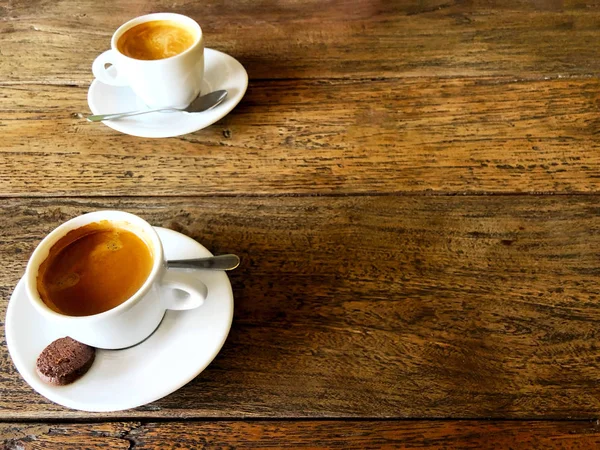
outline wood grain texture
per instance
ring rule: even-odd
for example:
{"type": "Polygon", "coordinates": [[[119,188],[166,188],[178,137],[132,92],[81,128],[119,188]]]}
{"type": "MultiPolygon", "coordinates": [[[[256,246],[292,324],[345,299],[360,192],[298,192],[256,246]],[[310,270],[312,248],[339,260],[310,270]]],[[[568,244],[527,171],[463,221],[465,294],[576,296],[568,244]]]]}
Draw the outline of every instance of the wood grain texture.
{"type": "Polygon", "coordinates": [[[9,298],[35,245],[54,227],[77,214],[103,208],[123,209],[193,237],[215,253],[238,253],[243,263],[231,276],[235,298],[234,324],[224,348],[207,369],[182,389],[152,404],[122,413],[92,414],[61,408],[32,391],[15,370],[0,332],[0,449],[281,448],[583,449],[600,447],[599,415],[600,321],[600,240],[599,55],[600,2],[596,0],[435,0],[183,1],[10,0],[0,7],[0,330],[9,298]],[[156,140],[133,138],[83,121],[93,58],[108,47],[112,31],[133,16],[167,10],[197,18],[206,34],[206,45],[238,58],[250,73],[249,91],[233,112],[210,128],[179,138],[156,140]],[[519,421],[448,419],[515,419],[519,421]]]}
{"type": "Polygon", "coordinates": [[[525,193],[546,192],[559,193],[598,192],[600,172],[600,149],[597,136],[600,82],[596,79],[515,80],[506,78],[430,79],[361,81],[339,80],[319,81],[301,80],[252,82],[243,102],[225,119],[200,132],[173,139],[142,139],[120,134],[100,124],[87,123],[76,115],[87,111],[85,88],[72,87],[0,86],[0,196],[58,195],[93,196],[114,195],[207,195],[403,193],[525,193]]]}
{"type": "Polygon", "coordinates": [[[103,1],[38,0],[7,2],[0,5],[0,83],[49,83],[88,85],[92,78],[90,68],[95,56],[109,48],[111,35],[118,26],[131,18],[151,12],[170,11],[186,14],[198,20],[206,36],[206,45],[232,54],[246,66],[252,78],[291,78],[447,76],[511,75],[530,76],[597,74],[600,70],[600,60],[597,47],[597,30],[600,25],[600,4],[596,1],[450,0],[416,0],[389,2],[381,0],[316,0],[297,2],[274,0],[253,1],[171,2],[163,0],[103,1]]]}
{"type": "Polygon", "coordinates": [[[333,421],[197,422],[142,423],[66,424],[0,424],[0,445],[9,450],[49,449],[78,450],[85,448],[126,449],[132,450],[193,448],[198,449],[282,449],[390,449],[466,450],[507,449],[571,450],[592,449],[600,446],[600,432],[597,422],[544,422],[529,421],[519,422],[477,421],[425,421],[333,421]]]}
{"type": "MultiPolygon", "coordinates": [[[[171,227],[197,239],[214,253],[238,253],[242,258],[242,266],[231,274],[235,300],[234,324],[222,352],[204,372],[179,391],[151,405],[131,411],[93,416],[105,418],[136,417],[276,417],[567,418],[594,418],[600,413],[598,325],[600,289],[598,285],[600,232],[598,220],[600,200],[597,196],[499,196],[465,197],[358,196],[354,197],[275,198],[231,198],[9,199],[1,206],[0,271],[0,315],[3,319],[8,298],[37,242],[56,225],[90,209],[115,208],[137,213],[155,225],[171,227]]],[[[75,418],[89,415],[55,406],[30,390],[17,374],[2,343],[0,347],[0,412],[2,418],[75,418]]]]}

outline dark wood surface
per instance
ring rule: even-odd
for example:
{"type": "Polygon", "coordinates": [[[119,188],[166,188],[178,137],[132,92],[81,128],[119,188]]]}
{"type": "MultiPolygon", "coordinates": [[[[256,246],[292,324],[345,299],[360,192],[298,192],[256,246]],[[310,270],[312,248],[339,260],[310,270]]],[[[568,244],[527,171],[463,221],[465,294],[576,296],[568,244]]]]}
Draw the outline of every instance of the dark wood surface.
{"type": "Polygon", "coordinates": [[[600,437],[595,419],[600,415],[598,324],[600,317],[600,234],[599,55],[600,3],[595,1],[516,0],[446,1],[218,1],[212,2],[20,0],[0,5],[0,329],[11,293],[37,243],[54,227],[78,213],[114,207],[136,213],[155,225],[168,227],[192,236],[214,253],[239,253],[244,263],[231,276],[235,299],[234,325],[223,350],[206,370],[182,389],[152,404],[122,413],[92,414],[59,407],[34,392],[17,374],[0,333],[0,444],[8,448],[174,448],[180,438],[182,447],[233,448],[596,448],[600,437]],[[108,47],[113,29],[131,17],[164,9],[196,17],[206,34],[207,46],[227,52],[245,64],[251,80],[243,101],[225,118],[205,130],[174,139],[138,139],[83,120],[93,58],[108,47]]]}
{"type": "Polygon", "coordinates": [[[515,80],[511,78],[421,78],[415,79],[250,81],[249,91],[233,113],[206,130],[177,138],[156,140],[125,136],[102,125],[89,123],[76,116],[87,109],[86,87],[65,87],[32,85],[0,86],[0,126],[3,143],[0,147],[0,193],[5,196],[104,195],[281,195],[417,193],[588,193],[597,192],[600,161],[600,146],[597,138],[600,82],[596,79],[515,80]]]}
{"type": "Polygon", "coordinates": [[[65,450],[79,450],[83,448],[121,449],[126,450],[199,448],[222,449],[333,449],[363,450],[380,448],[391,449],[422,449],[445,450],[451,448],[481,450],[530,448],[550,450],[569,450],[592,449],[600,446],[600,429],[596,421],[541,422],[537,421],[511,422],[485,421],[423,421],[307,421],[213,422],[209,421],[195,422],[156,423],[132,422],[111,422],[99,424],[81,424],[63,423],[41,424],[6,423],[0,425],[0,443],[5,445],[7,449],[59,448],[65,450]]]}
{"type": "MultiPolygon", "coordinates": [[[[15,199],[7,201],[3,209],[4,233],[11,237],[0,244],[0,260],[13,260],[11,268],[2,272],[0,285],[7,298],[23,271],[28,255],[42,236],[66,219],[91,210],[113,208],[140,214],[156,225],[170,227],[191,236],[216,253],[237,252],[244,262],[231,276],[236,301],[233,327],[224,349],[208,369],[187,386],[147,408],[104,415],[113,418],[130,416],[159,417],[431,417],[590,418],[600,413],[597,351],[600,288],[597,282],[600,239],[597,217],[600,206],[597,196],[478,196],[466,197],[384,196],[326,197],[309,199],[292,197],[224,198],[15,199]]],[[[14,418],[86,417],[81,413],[64,410],[38,396],[22,381],[6,355],[1,366],[5,377],[1,402],[3,414],[14,418]]]]}
{"type": "Polygon", "coordinates": [[[88,85],[92,78],[90,67],[96,55],[107,49],[113,31],[128,19],[151,12],[173,11],[191,16],[199,22],[206,36],[206,46],[232,54],[244,64],[253,79],[399,78],[428,76],[455,77],[490,75],[510,75],[518,78],[581,75],[587,76],[600,71],[597,31],[600,21],[600,3],[596,0],[468,0],[396,0],[314,0],[304,1],[250,0],[172,3],[164,0],[134,0],[126,2],[84,0],[48,2],[32,0],[3,3],[0,13],[3,62],[0,75],[5,84],[33,84],[88,85]]]}

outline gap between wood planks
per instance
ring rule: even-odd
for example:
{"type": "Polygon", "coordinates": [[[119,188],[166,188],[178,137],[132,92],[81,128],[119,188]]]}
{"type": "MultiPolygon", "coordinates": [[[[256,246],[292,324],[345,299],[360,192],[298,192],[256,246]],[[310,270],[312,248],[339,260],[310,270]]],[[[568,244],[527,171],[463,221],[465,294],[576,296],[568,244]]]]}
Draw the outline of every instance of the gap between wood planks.
{"type": "MultiPolygon", "coordinates": [[[[504,84],[508,82],[518,83],[573,79],[593,79],[597,77],[595,73],[575,74],[551,74],[545,75],[520,77],[516,75],[501,73],[498,74],[464,75],[435,75],[427,76],[423,75],[383,76],[359,76],[355,77],[351,76],[327,77],[290,77],[268,78],[250,78],[248,83],[261,82],[302,81],[311,81],[319,83],[329,83],[333,84],[344,81],[361,82],[371,81],[375,82],[382,81],[395,81],[408,79],[413,80],[425,80],[429,79],[448,80],[458,80],[462,79],[467,80],[479,79],[484,80],[496,80],[496,83],[489,84],[504,84]]],[[[63,87],[70,88],[87,88],[92,82],[78,83],[68,82],[59,80],[55,81],[0,81],[0,88],[5,87],[32,86],[38,85],[43,86],[63,87]]]]}
{"type": "Polygon", "coordinates": [[[79,195],[71,194],[57,195],[53,194],[45,195],[6,195],[0,194],[0,199],[13,199],[18,200],[27,199],[31,200],[58,199],[80,199],[84,198],[95,199],[118,199],[129,198],[134,199],[151,198],[166,199],[221,198],[336,198],[359,197],[497,197],[525,197],[530,196],[547,197],[596,196],[600,195],[600,191],[596,192],[581,192],[577,191],[569,192],[471,192],[441,192],[419,191],[398,191],[396,192],[386,192],[328,193],[273,193],[267,194],[263,193],[255,194],[251,193],[237,194],[227,193],[189,194],[174,195],[170,194],[160,195],[134,194],[120,195],[114,194],[106,195],[100,194],[96,195],[88,193],[79,195]]]}
{"type": "Polygon", "coordinates": [[[233,417],[228,416],[218,417],[212,416],[185,418],[175,416],[168,417],[145,416],[123,416],[122,420],[117,417],[106,418],[102,416],[74,417],[59,418],[55,417],[26,417],[0,418],[0,423],[45,424],[80,424],[139,423],[143,426],[152,423],[170,423],[174,422],[195,423],[228,422],[245,422],[249,423],[274,422],[298,423],[303,422],[396,422],[400,423],[421,422],[456,422],[488,424],[493,423],[525,423],[529,422],[536,423],[563,423],[567,422],[578,423],[588,423],[600,427],[600,418],[513,418],[449,417],[378,417],[374,416],[354,417],[342,416],[332,417],[267,417],[245,416],[233,417]]]}

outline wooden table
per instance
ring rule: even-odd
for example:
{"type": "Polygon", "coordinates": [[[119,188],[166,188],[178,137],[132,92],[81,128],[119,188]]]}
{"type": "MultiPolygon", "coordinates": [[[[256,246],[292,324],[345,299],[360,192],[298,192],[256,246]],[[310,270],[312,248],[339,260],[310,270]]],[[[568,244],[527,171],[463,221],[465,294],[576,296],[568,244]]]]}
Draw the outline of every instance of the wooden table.
{"type": "Polygon", "coordinates": [[[591,448],[600,446],[600,324],[600,80],[600,2],[540,0],[274,1],[57,0],[0,2],[0,262],[0,320],[31,252],[44,235],[66,219],[90,210],[115,208],[136,213],[155,225],[169,227],[193,237],[215,253],[237,252],[244,262],[231,276],[235,298],[235,320],[226,344],[214,362],[187,386],[155,403],[121,413],[91,414],[63,408],[38,395],[20,378],[8,354],[3,332],[0,352],[0,440],[7,449],[38,448],[328,448],[591,448]],[[207,46],[231,54],[246,66],[251,80],[245,98],[231,114],[207,129],[178,138],[154,140],[131,137],[80,119],[86,113],[91,61],[108,46],[111,32],[130,17],[165,10],[187,14],[203,25],[207,46]]]}

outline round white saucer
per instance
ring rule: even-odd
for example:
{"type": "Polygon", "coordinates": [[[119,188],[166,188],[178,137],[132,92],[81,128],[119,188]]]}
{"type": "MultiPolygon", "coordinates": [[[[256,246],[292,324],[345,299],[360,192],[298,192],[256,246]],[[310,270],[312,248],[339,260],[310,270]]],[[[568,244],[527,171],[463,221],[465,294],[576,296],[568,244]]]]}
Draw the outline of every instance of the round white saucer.
{"type": "MultiPolygon", "coordinates": [[[[100,412],[116,411],[137,407],[157,400],[175,391],[193,379],[207,367],[221,349],[229,332],[233,316],[233,296],[230,282],[226,274],[220,271],[197,271],[198,277],[207,285],[209,294],[203,305],[197,309],[184,311],[168,311],[158,329],[147,339],[137,346],[117,351],[97,350],[96,358],[90,370],[81,379],[68,386],[54,386],[43,383],[35,372],[36,360],[42,350],[54,340],[64,336],[62,332],[39,315],[28,300],[22,280],[17,285],[9,302],[5,323],[6,340],[10,354],[17,369],[28,384],[39,393],[55,403],[78,410],[100,412]]],[[[191,238],[174,231],[156,227],[157,232],[162,240],[166,259],[184,259],[211,256],[209,251],[191,238]]]]}
{"type": "MultiPolygon", "coordinates": [[[[194,132],[209,126],[227,115],[241,100],[247,88],[248,82],[248,75],[243,66],[234,58],[226,54],[206,47],[204,52],[205,62],[205,69],[201,92],[206,93],[225,88],[228,92],[227,98],[218,106],[210,110],[200,113],[170,112],[159,112],[113,120],[102,121],[105,125],[123,133],[135,136],[151,138],[161,138],[177,136],[194,132]]],[[[88,104],[93,114],[101,114],[125,112],[145,109],[149,109],[133,92],[129,87],[115,87],[93,80],[88,92],[88,104]]]]}

